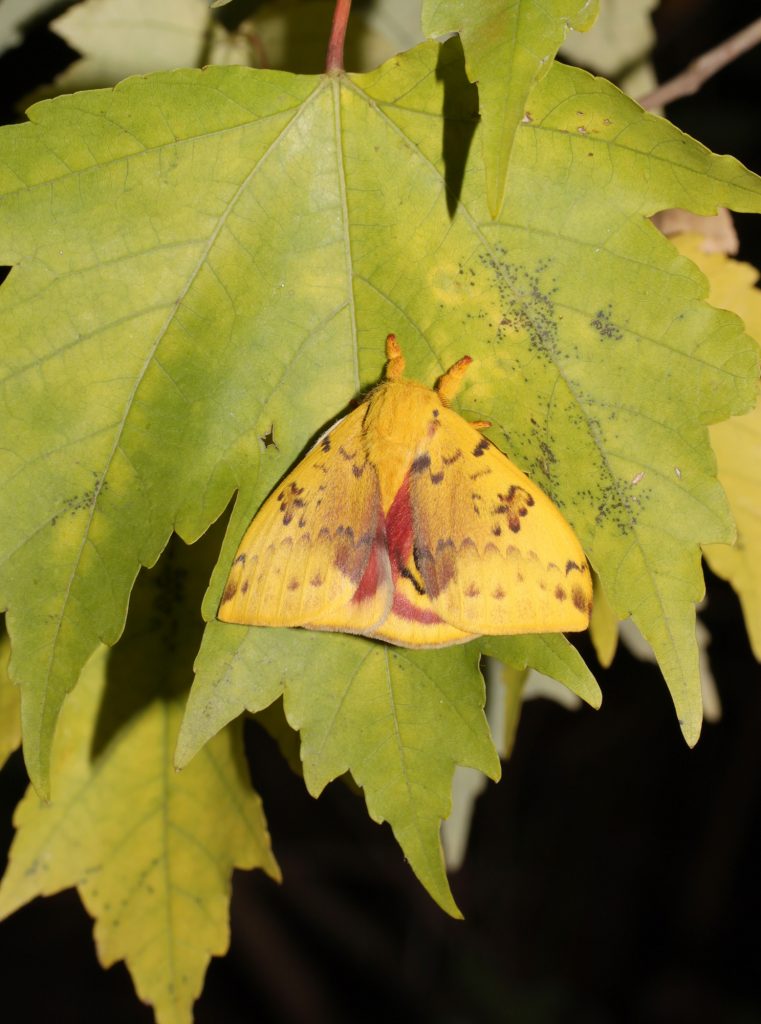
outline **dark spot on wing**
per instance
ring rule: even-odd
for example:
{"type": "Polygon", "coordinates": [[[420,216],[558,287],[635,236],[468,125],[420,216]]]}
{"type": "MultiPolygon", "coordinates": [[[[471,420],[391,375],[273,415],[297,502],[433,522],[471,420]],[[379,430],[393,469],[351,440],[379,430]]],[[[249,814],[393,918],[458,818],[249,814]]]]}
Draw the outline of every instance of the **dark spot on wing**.
{"type": "Polygon", "coordinates": [[[233,564],[238,564],[245,565],[246,561],[246,553],[240,553],[235,559],[233,564]]]}
{"type": "Polygon", "coordinates": [[[578,610],[582,612],[588,612],[588,607],[587,600],[582,590],[578,587],[574,587],[572,591],[572,597],[573,603],[578,610]]]}
{"type": "Polygon", "coordinates": [[[415,566],[420,572],[420,553],[417,545],[413,545],[412,553],[415,566]]]}
{"type": "Polygon", "coordinates": [[[474,598],[480,595],[480,589],[476,586],[475,582],[471,582],[467,588],[464,592],[465,596],[469,597],[474,598]]]}
{"type": "Polygon", "coordinates": [[[506,515],[509,529],[515,533],[520,531],[520,518],[525,517],[529,508],[535,504],[533,496],[523,488],[517,485],[511,485],[506,493],[497,495],[499,503],[492,508],[492,514],[496,516],[506,515]]]}
{"type": "Polygon", "coordinates": [[[500,600],[505,597],[505,593],[503,589],[498,585],[494,591],[493,591],[491,596],[496,600],[500,600]]]}
{"type": "Polygon", "coordinates": [[[481,457],[485,451],[489,448],[489,442],[486,438],[482,438],[477,444],[473,450],[472,454],[476,457],[481,457]]]}
{"type": "Polygon", "coordinates": [[[309,581],[312,587],[318,587],[322,585],[324,581],[320,573],[316,573],[309,581]]]}
{"type": "Polygon", "coordinates": [[[249,587],[249,582],[248,580],[244,580],[241,586],[241,593],[245,593],[244,594],[248,591],[249,587]]]}
{"type": "Polygon", "coordinates": [[[450,456],[442,456],[442,460],[445,465],[450,465],[456,462],[463,457],[462,449],[456,449],[454,453],[450,456]]]}
{"type": "Polygon", "coordinates": [[[440,472],[430,474],[430,479],[433,484],[438,484],[442,482],[444,478],[444,471],[438,471],[440,472]]]}
{"type": "Polygon", "coordinates": [[[326,435],[319,444],[323,452],[328,453],[331,449],[331,443],[330,436],[326,435]]]}
{"type": "Polygon", "coordinates": [[[557,600],[562,601],[566,600],[566,593],[563,587],[558,584],[555,589],[554,594],[557,600]]]}
{"type": "Polygon", "coordinates": [[[232,599],[237,591],[237,586],[235,582],[229,581],[226,586],[222,598],[222,604],[232,599]]]}
{"type": "Polygon", "coordinates": [[[336,531],[334,546],[334,556],[333,560],[335,567],[353,582],[358,585],[361,580],[369,558],[373,537],[368,534],[361,537],[355,542],[354,533],[351,527],[340,526],[336,531]]]}
{"type": "Polygon", "coordinates": [[[431,463],[430,454],[424,453],[423,454],[415,458],[412,463],[410,468],[412,473],[420,473],[430,468],[431,463]]]}
{"type": "Polygon", "coordinates": [[[281,490],[277,495],[277,499],[280,503],[280,510],[283,514],[283,524],[288,525],[292,521],[297,510],[300,510],[306,507],[306,501],[300,497],[304,493],[304,489],[298,486],[297,481],[293,480],[289,485],[281,490]]]}
{"type": "Polygon", "coordinates": [[[299,588],[300,584],[298,579],[294,577],[290,579],[287,585],[287,589],[290,591],[294,591],[299,588]]]}
{"type": "Polygon", "coordinates": [[[413,573],[405,566],[400,566],[399,570],[402,577],[410,581],[418,594],[422,596],[425,595],[426,591],[424,587],[415,577],[413,573]]]}
{"type": "Polygon", "coordinates": [[[568,560],[565,566],[565,574],[567,575],[573,570],[582,571],[582,567],[578,565],[574,560],[568,560]]]}

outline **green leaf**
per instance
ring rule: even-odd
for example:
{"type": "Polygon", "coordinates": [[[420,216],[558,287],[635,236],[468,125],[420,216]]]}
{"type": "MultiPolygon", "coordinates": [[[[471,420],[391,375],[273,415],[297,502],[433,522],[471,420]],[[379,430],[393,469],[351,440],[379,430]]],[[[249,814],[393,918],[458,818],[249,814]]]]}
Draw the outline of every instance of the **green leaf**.
{"type": "Polygon", "coordinates": [[[300,731],[304,779],[311,794],[317,797],[329,782],[349,771],[364,791],[369,814],[376,822],[388,821],[415,874],[439,904],[454,917],[460,915],[449,891],[439,839],[440,821],[449,815],[451,782],[455,764],[469,765],[496,779],[500,769],[483,712],[484,685],[478,669],[478,651],[471,645],[440,651],[409,651],[338,634],[327,637],[305,630],[236,628],[215,622],[208,625],[196,666],[197,674],[178,741],[177,764],[183,767],[224,724],[246,710],[257,713],[283,692],[286,716],[291,727],[300,731]]]}
{"type": "Polygon", "coordinates": [[[597,15],[598,0],[503,0],[424,0],[422,22],[425,35],[431,37],[457,31],[461,37],[469,80],[478,84],[479,107],[483,124],[481,135],[489,210],[493,219],[498,216],[504,201],[509,162],[516,130],[524,114],[526,100],[533,85],[548,70],[569,29],[584,31],[592,25],[597,15]]]}
{"type": "Polygon", "coordinates": [[[481,650],[518,670],[523,670],[530,667],[562,683],[583,700],[597,709],[602,705],[602,694],[597,683],[578,652],[562,634],[539,634],[531,636],[484,637],[478,642],[481,650]]]}
{"type": "MultiPolygon", "coordinates": [[[[489,215],[475,119],[475,90],[466,83],[461,48],[454,39],[443,47],[425,44],[368,75],[310,78],[239,68],[170,72],[128,80],[115,89],[64,97],[30,109],[31,123],[7,128],[0,143],[0,259],[15,266],[0,291],[4,333],[0,470],[6,483],[0,527],[0,595],[14,647],[13,676],[21,683],[25,756],[34,784],[46,792],[50,741],[62,701],[98,642],[118,639],[138,567],[155,563],[173,528],[188,542],[200,536],[240,490],[205,610],[212,617],[238,540],[262,499],[313,437],[382,371],[384,334],[393,329],[403,341],[410,373],[429,384],[466,349],[475,360],[458,405],[465,415],[494,422],[491,436],[555,498],[581,537],[619,618],[631,612],[657,652],[690,743],[701,723],[693,606],[702,591],[698,544],[732,536],[725,500],[715,477],[705,424],[745,410],[754,400],[758,353],[735,317],[707,306],[705,280],[645,219],[662,207],[761,209],[759,180],[730,157],[718,157],[628,100],[607,83],[557,65],[532,92],[510,164],[508,201],[497,223],[489,215]],[[260,452],[271,428],[279,447],[260,452]]],[[[277,665],[262,687],[278,693],[277,665]]],[[[318,637],[319,651],[332,649],[335,638],[318,637]]],[[[439,657],[457,670],[459,651],[439,657]]]]}
{"type": "Polygon", "coordinates": [[[260,867],[279,879],[259,798],[251,789],[243,751],[240,722],[219,733],[185,772],[177,773],[172,766],[172,752],[191,675],[192,659],[201,625],[196,608],[209,558],[199,559],[199,545],[187,551],[174,543],[157,568],[139,579],[125,635],[110,655],[101,647],[86,665],[79,686],[66,702],[53,750],[54,794],[51,803],[42,802],[31,787],[15,812],[17,833],[0,891],[0,916],[6,916],[34,897],[76,886],[87,910],[95,919],[95,941],[103,967],[125,959],[140,998],[154,1007],[159,1024],[189,1024],[210,956],[225,954],[229,941],[228,908],[233,867],[260,867]]]}

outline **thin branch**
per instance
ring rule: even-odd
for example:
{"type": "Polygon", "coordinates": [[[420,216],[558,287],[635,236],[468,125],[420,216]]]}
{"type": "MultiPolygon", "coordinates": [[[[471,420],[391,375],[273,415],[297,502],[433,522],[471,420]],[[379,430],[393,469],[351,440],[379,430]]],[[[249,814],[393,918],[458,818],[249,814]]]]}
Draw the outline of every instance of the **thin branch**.
{"type": "Polygon", "coordinates": [[[761,18],[758,18],[743,29],[723,42],[715,48],[705,53],[694,61],[681,73],[638,100],[642,107],[649,109],[663,106],[683,97],[695,94],[706,81],[727,65],[761,42],[761,18]]]}
{"type": "Polygon", "coordinates": [[[329,42],[327,52],[326,69],[327,73],[343,71],[344,67],[344,43],[352,0],[336,0],[329,42]]]}

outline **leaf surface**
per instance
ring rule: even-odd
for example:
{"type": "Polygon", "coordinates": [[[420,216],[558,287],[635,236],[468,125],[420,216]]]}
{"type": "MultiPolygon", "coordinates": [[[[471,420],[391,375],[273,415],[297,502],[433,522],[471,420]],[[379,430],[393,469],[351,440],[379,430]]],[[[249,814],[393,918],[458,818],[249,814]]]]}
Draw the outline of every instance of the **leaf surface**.
{"type": "Polygon", "coordinates": [[[546,0],[540,4],[532,0],[481,0],[477,4],[467,0],[423,0],[423,29],[426,36],[439,36],[455,31],[459,33],[464,51],[468,78],[478,86],[480,112],[483,123],[481,138],[484,159],[488,205],[492,216],[496,218],[503,204],[510,156],[517,127],[524,115],[526,100],[535,81],[547,72],[569,29],[584,31],[590,27],[597,16],[598,0],[546,0]]]}
{"type": "MultiPolygon", "coordinates": [[[[239,539],[258,505],[307,444],[383,369],[383,337],[392,329],[404,342],[410,375],[429,383],[466,350],[475,359],[457,406],[468,418],[492,420],[491,437],[554,498],[576,529],[619,618],[631,613],[656,650],[688,739],[694,743],[701,724],[693,607],[702,590],[698,544],[731,538],[731,525],[708,445],[706,424],[746,410],[755,397],[757,350],[735,317],[707,306],[705,279],[645,219],[659,208],[679,205],[710,213],[718,204],[761,210],[759,180],[730,157],[716,157],[661,119],[647,115],[607,83],[558,65],[534,88],[510,163],[509,203],[494,223],[486,201],[472,86],[468,85],[458,42],[444,45],[425,44],[368,75],[311,78],[235,67],[163,73],[125,81],[115,89],[65,97],[31,108],[30,123],[5,129],[0,165],[0,258],[15,266],[0,291],[5,341],[0,467],[6,484],[0,530],[0,597],[14,646],[12,672],[21,683],[25,755],[34,783],[46,791],[50,743],[61,702],[98,642],[117,640],[138,567],[155,563],[173,528],[188,542],[200,536],[240,490],[204,610],[213,617],[239,539]],[[262,443],[272,430],[278,448],[262,443]]],[[[230,651],[215,628],[204,658],[218,656],[221,677],[230,651]]],[[[271,675],[257,684],[277,696],[281,682],[276,662],[265,656],[271,675]]],[[[448,650],[440,660],[458,672],[460,653],[448,650]]],[[[344,640],[324,635],[315,650],[328,651],[344,640]]]]}
{"type": "Polygon", "coordinates": [[[478,652],[470,645],[447,650],[413,651],[369,642],[359,637],[334,634],[326,645],[320,633],[283,629],[253,629],[210,622],[196,665],[197,674],[178,742],[177,763],[183,767],[223,724],[245,710],[256,712],[270,704],[283,691],[285,712],[290,726],[301,733],[301,755],[306,786],[316,797],[329,782],[348,771],[364,792],[369,814],[377,822],[388,821],[413,870],[439,904],[449,913],[460,917],[447,882],[439,839],[440,821],[449,815],[451,782],[455,764],[469,765],[496,779],[500,769],[483,712],[484,684],[478,670],[478,652]]]}

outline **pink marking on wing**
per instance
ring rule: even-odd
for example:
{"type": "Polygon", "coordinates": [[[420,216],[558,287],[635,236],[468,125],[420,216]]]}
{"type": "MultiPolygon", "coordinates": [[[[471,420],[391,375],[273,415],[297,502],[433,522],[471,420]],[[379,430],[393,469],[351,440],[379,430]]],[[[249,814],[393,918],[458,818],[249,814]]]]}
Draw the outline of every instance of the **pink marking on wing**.
{"type": "Polygon", "coordinates": [[[352,598],[352,603],[357,604],[374,596],[377,591],[381,578],[381,565],[378,552],[385,547],[385,527],[382,515],[379,511],[376,533],[369,560],[359,584],[352,598]]]}
{"type": "Polygon", "coordinates": [[[412,512],[409,494],[409,473],[405,478],[390,507],[385,522],[385,529],[392,572],[392,577],[395,582],[399,576],[400,566],[406,565],[412,552],[413,542],[413,528],[412,512]]]}
{"type": "Polygon", "coordinates": [[[420,608],[415,605],[397,591],[395,590],[392,607],[392,613],[405,620],[411,620],[422,624],[429,625],[439,624],[444,621],[433,610],[420,608]]]}

